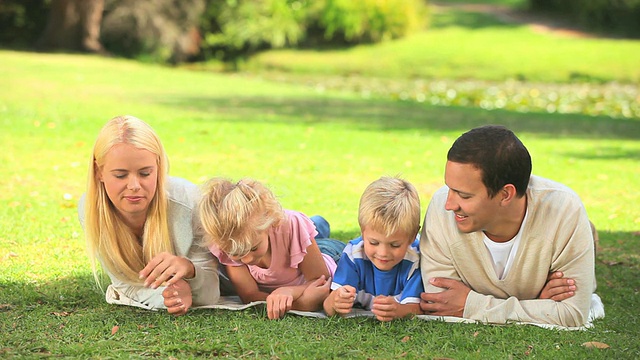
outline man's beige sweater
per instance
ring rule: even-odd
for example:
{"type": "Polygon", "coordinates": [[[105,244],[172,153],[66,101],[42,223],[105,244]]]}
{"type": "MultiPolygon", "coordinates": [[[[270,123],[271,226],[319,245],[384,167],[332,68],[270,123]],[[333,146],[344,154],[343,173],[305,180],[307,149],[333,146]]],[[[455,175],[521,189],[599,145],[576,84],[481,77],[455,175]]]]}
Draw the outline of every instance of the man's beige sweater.
{"type": "Polygon", "coordinates": [[[522,231],[522,238],[511,268],[503,280],[498,279],[492,264],[492,259],[483,241],[483,232],[461,233],[457,227],[453,212],[445,210],[448,187],[443,187],[434,194],[426,213],[420,242],[421,254],[421,270],[426,292],[434,293],[444,290],[428,284],[428,280],[433,277],[442,277],[460,280],[472,289],[467,298],[463,317],[487,323],[532,322],[572,327],[584,325],[587,321],[592,293],[595,289],[594,256],[593,237],[586,211],[578,195],[565,185],[532,175],[527,192],[527,221],[522,231]],[[577,288],[574,296],[561,302],[537,298],[547,281],[548,274],[553,271],[562,271],[565,277],[575,279],[577,288]]]}

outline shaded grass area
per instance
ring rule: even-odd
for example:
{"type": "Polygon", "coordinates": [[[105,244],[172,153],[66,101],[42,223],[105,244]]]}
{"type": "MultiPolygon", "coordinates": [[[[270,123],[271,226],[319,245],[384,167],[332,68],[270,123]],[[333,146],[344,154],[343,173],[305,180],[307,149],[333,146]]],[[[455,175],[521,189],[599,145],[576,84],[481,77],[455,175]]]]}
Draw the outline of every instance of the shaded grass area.
{"type": "Polygon", "coordinates": [[[221,97],[186,97],[173,96],[156,100],[159,104],[180,108],[207,112],[214,111],[242,116],[248,122],[268,123],[273,122],[288,122],[295,118],[297,123],[308,125],[327,123],[343,124],[357,129],[371,131],[385,130],[394,131],[415,131],[428,132],[433,131],[462,132],[473,127],[492,122],[498,119],[500,123],[511,128],[515,131],[555,138],[567,137],[608,139],[640,139],[640,122],[636,119],[619,119],[610,122],[610,117],[602,116],[588,117],[570,114],[560,117],[543,112],[521,113],[503,110],[481,111],[472,108],[458,107],[404,105],[392,100],[382,100],[350,99],[346,100],[314,97],[294,99],[281,99],[266,97],[227,98],[221,97]],[[397,116],[399,107],[403,116],[397,116]]]}

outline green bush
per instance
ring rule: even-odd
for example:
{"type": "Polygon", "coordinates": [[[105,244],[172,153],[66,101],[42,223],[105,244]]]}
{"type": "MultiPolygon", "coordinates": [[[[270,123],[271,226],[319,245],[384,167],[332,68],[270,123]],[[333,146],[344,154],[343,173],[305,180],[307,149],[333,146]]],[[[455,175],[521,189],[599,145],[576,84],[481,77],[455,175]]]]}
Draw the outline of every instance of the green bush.
{"type": "Polygon", "coordinates": [[[425,0],[279,0],[208,0],[201,28],[204,36],[203,50],[207,57],[235,62],[261,49],[291,47],[310,43],[349,43],[374,42],[401,37],[423,26],[427,17],[425,0]],[[320,42],[315,39],[319,32],[320,42]]]}
{"type": "Polygon", "coordinates": [[[326,29],[325,35],[328,40],[337,37],[342,37],[349,42],[373,42],[402,37],[424,26],[427,15],[425,2],[420,0],[361,0],[357,1],[347,0],[326,0],[320,21],[321,25],[326,29]]]}
{"type": "Polygon", "coordinates": [[[259,1],[249,0],[210,0],[203,18],[204,50],[211,55],[222,60],[228,60],[246,55],[262,48],[277,48],[297,44],[305,35],[306,27],[307,11],[312,5],[313,1],[297,0],[263,0],[259,1]]]}
{"type": "Polygon", "coordinates": [[[640,37],[640,0],[575,0],[571,1],[561,0],[529,0],[530,8],[535,11],[540,11],[554,13],[560,16],[567,17],[574,20],[582,26],[588,29],[600,32],[604,32],[633,37],[640,37]]]}

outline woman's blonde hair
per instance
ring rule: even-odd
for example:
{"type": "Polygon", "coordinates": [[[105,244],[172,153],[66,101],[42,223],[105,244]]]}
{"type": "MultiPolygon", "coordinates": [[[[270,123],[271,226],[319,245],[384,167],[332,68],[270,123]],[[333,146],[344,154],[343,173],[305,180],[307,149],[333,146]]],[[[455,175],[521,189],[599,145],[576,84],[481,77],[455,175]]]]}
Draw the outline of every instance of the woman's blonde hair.
{"type": "Polygon", "coordinates": [[[132,116],[125,115],[116,117],[108,121],[98,134],[90,161],[85,206],[85,232],[94,276],[98,282],[96,259],[112,274],[124,282],[140,284],[139,272],[153,257],[162,252],[175,253],[169,233],[167,214],[168,203],[166,188],[168,169],[168,161],[165,151],[159,138],[150,126],[141,120],[132,116]],[[115,144],[132,144],[139,149],[150,151],[157,156],[157,184],[156,191],[149,206],[143,232],[142,239],[138,239],[131,228],[124,223],[107,194],[104,185],[100,180],[99,173],[104,165],[105,157],[115,144]]]}
{"type": "Polygon", "coordinates": [[[385,176],[371,183],[365,190],[360,199],[358,220],[362,231],[367,226],[388,236],[400,231],[408,235],[417,233],[420,225],[420,202],[418,193],[415,187],[408,181],[395,177],[387,177],[385,176]]]}
{"type": "Polygon", "coordinates": [[[272,226],[278,226],[285,217],[284,211],[272,192],[258,181],[251,179],[243,179],[235,183],[223,178],[212,178],[203,185],[202,191],[203,195],[199,205],[198,211],[205,234],[204,238],[208,245],[216,245],[220,250],[233,257],[242,257],[249,253],[252,247],[252,240],[257,236],[258,232],[265,230],[272,226]]]}

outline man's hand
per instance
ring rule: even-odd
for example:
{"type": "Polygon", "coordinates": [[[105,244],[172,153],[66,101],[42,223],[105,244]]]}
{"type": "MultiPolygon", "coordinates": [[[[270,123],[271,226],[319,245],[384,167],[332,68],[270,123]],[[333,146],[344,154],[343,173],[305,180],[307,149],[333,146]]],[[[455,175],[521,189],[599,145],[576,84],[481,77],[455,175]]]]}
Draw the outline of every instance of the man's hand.
{"type": "Polygon", "coordinates": [[[155,289],[162,285],[170,286],[183,278],[191,278],[195,276],[195,268],[192,262],[186,258],[173,255],[167,252],[163,252],[155,256],[139,273],[140,279],[145,279],[144,286],[155,289]]]}
{"type": "Polygon", "coordinates": [[[162,294],[164,298],[164,304],[167,308],[167,311],[171,314],[178,316],[186,314],[192,304],[192,294],[190,285],[184,280],[181,279],[176,282],[166,287],[162,294]]]}
{"type": "Polygon", "coordinates": [[[428,281],[431,285],[444,289],[444,291],[437,293],[421,293],[421,298],[420,307],[425,315],[448,316],[463,317],[464,310],[467,297],[471,289],[460,281],[444,278],[432,278],[428,281]]]}
{"type": "Polygon", "coordinates": [[[547,279],[547,282],[538,297],[538,299],[550,299],[556,301],[561,301],[569,298],[575,295],[575,291],[577,288],[575,284],[575,280],[568,278],[563,278],[564,274],[559,271],[550,273],[547,279]]]}

